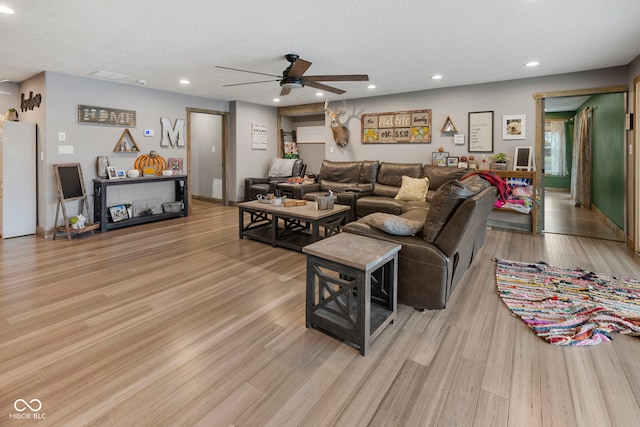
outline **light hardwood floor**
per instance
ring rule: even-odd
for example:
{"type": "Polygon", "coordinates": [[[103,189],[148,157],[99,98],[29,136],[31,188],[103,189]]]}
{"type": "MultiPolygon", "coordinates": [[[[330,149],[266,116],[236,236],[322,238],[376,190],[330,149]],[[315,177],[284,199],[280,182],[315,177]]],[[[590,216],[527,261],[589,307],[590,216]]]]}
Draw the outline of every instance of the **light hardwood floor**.
{"type": "Polygon", "coordinates": [[[614,230],[613,226],[609,225],[602,216],[596,213],[595,209],[588,209],[581,207],[575,207],[575,203],[572,199],[568,191],[563,191],[559,189],[546,189],[545,194],[545,217],[544,232],[597,238],[602,239],[620,241],[624,241],[624,233],[621,229],[614,230]]]}
{"type": "Polygon", "coordinates": [[[400,305],[398,320],[375,341],[368,356],[317,331],[304,328],[305,258],[302,254],[238,238],[237,209],[196,202],[191,217],[128,228],[69,241],[23,237],[0,242],[0,425],[111,426],[283,426],[292,425],[315,426],[635,426],[640,418],[640,338],[616,335],[614,342],[586,348],[553,347],[538,338],[502,304],[495,291],[495,257],[524,261],[546,261],[554,265],[577,266],[603,273],[640,277],[639,259],[619,242],[550,234],[540,236],[492,229],[473,267],[465,275],[445,310],[421,312],[400,305]],[[15,420],[14,401],[40,399],[45,420],[15,420]]]}

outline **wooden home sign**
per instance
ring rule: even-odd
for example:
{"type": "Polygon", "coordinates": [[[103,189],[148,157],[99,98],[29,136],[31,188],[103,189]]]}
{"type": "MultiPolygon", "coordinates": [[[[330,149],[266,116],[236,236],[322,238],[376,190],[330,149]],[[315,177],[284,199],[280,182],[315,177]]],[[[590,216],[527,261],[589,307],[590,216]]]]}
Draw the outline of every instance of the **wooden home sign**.
{"type": "Polygon", "coordinates": [[[369,114],[361,114],[362,139],[362,143],[431,143],[431,110],[413,110],[411,111],[392,112],[369,114]]]}
{"type": "Polygon", "coordinates": [[[78,123],[89,124],[97,124],[115,126],[136,127],[136,111],[130,110],[123,110],[111,108],[82,105],[78,105],[78,123]]]}

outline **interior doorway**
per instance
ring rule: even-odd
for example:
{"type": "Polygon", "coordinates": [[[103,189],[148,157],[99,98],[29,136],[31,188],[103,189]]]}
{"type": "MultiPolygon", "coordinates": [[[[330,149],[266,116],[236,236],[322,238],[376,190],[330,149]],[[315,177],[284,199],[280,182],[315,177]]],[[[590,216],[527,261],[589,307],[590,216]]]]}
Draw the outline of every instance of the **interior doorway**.
{"type": "Polygon", "coordinates": [[[191,108],[187,108],[187,167],[190,208],[192,199],[201,200],[228,205],[228,186],[229,178],[228,161],[229,150],[228,131],[228,112],[191,108]]]}
{"type": "Polygon", "coordinates": [[[536,172],[540,190],[540,214],[538,218],[538,231],[585,236],[611,240],[624,241],[627,234],[627,213],[631,206],[627,204],[627,188],[629,184],[627,176],[626,135],[622,127],[626,110],[626,86],[555,92],[534,95],[537,104],[536,163],[543,166],[536,172]],[[588,182],[589,196],[594,195],[593,200],[589,199],[583,206],[576,194],[575,171],[583,167],[576,159],[573,147],[574,129],[580,123],[583,109],[591,109],[589,120],[597,114],[598,132],[592,135],[592,159],[587,163],[593,168],[592,177],[588,182]],[[561,141],[556,133],[564,133],[565,140],[561,141]],[[607,132],[607,126],[614,126],[614,132],[607,132]]]}

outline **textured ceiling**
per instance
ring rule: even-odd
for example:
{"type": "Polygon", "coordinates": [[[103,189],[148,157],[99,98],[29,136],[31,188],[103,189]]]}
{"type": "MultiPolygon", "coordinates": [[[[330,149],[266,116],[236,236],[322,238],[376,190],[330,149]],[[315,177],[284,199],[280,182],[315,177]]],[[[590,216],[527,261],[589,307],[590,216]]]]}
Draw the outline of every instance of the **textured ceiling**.
{"type": "MultiPolygon", "coordinates": [[[[368,74],[377,88],[371,91],[365,82],[337,82],[331,84],[348,92],[342,95],[325,94],[331,100],[346,99],[555,74],[626,65],[640,54],[640,0],[482,0],[383,0],[319,1],[243,0],[229,1],[207,0],[114,0],[98,2],[79,0],[50,0],[46,1],[0,0],[16,12],[12,15],[0,15],[0,78],[18,82],[45,70],[82,76],[101,70],[124,74],[123,84],[135,84],[139,80],[147,80],[147,87],[223,100],[238,100],[271,106],[281,90],[277,82],[228,87],[222,85],[262,80],[268,77],[214,68],[219,65],[279,75],[288,64],[282,55],[295,52],[313,64],[306,74],[368,74]],[[535,58],[541,66],[527,69],[523,64],[535,58]],[[191,80],[189,87],[179,84],[181,78],[191,80]],[[438,81],[430,79],[435,73],[445,77],[438,81]]],[[[304,87],[284,97],[279,105],[293,105],[319,101],[314,88],[304,87]]]]}

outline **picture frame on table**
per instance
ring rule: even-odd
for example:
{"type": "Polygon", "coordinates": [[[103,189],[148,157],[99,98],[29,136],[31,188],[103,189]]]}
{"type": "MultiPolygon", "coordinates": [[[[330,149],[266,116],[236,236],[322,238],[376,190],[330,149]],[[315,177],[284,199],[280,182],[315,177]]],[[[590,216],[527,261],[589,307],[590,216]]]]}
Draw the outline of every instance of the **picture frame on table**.
{"type": "Polygon", "coordinates": [[[107,169],[107,173],[108,179],[116,179],[118,178],[117,174],[117,170],[115,166],[107,166],[106,171],[107,169]]]}
{"type": "Polygon", "coordinates": [[[115,223],[130,219],[127,208],[125,204],[120,204],[122,205],[117,205],[108,207],[109,214],[112,222],[115,223]]]}
{"type": "Polygon", "coordinates": [[[502,118],[503,125],[502,126],[502,140],[521,140],[526,139],[526,115],[521,114],[519,115],[503,115],[502,118]]]}
{"type": "Polygon", "coordinates": [[[124,170],[117,170],[116,174],[118,179],[122,178],[126,178],[126,174],[124,170]]]}
{"type": "Polygon", "coordinates": [[[446,160],[447,166],[450,167],[458,167],[459,159],[459,157],[447,157],[446,160]]]}
{"type": "Polygon", "coordinates": [[[447,157],[449,157],[449,153],[447,152],[441,152],[437,151],[432,153],[432,163],[433,165],[442,166],[446,166],[447,164],[447,157]]]}

